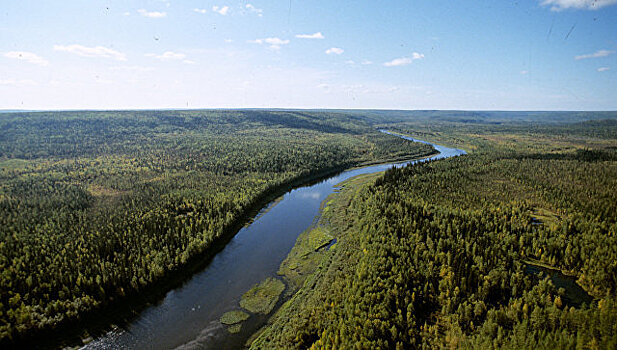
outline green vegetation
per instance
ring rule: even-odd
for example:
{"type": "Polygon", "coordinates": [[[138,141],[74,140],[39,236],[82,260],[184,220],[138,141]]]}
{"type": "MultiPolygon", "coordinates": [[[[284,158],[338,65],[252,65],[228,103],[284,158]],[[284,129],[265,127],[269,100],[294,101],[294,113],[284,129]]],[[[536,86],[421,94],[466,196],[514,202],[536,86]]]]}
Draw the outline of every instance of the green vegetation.
{"type": "Polygon", "coordinates": [[[304,232],[298,237],[297,242],[281,265],[278,274],[284,276],[294,289],[300,287],[303,283],[306,276],[314,271],[316,265],[320,262],[323,249],[326,246],[334,239],[324,227],[319,226],[308,230],[304,232]]]}
{"type": "Polygon", "coordinates": [[[272,317],[270,323],[251,344],[251,348],[483,348],[508,349],[573,348],[608,349],[617,347],[617,160],[617,123],[611,120],[576,123],[567,125],[546,123],[535,125],[459,122],[430,124],[409,120],[384,126],[416,137],[443,142],[475,151],[467,156],[390,170],[381,176],[369,176],[360,181],[347,183],[340,193],[331,197],[318,225],[337,238],[337,248],[323,253],[303,285],[272,317]],[[565,290],[556,287],[550,278],[525,272],[528,261],[575,275],[578,284],[596,299],[590,304],[567,303],[565,290]]]}
{"type": "Polygon", "coordinates": [[[253,287],[243,295],[240,304],[241,307],[253,313],[258,313],[267,314],[271,312],[279,298],[285,289],[285,285],[281,280],[274,278],[267,278],[267,279],[258,284],[253,287]]]}
{"type": "Polygon", "coordinates": [[[229,333],[234,334],[239,333],[241,331],[242,325],[240,324],[236,324],[229,326],[227,329],[229,333]]]}
{"type": "Polygon", "coordinates": [[[237,310],[236,310],[225,313],[220,319],[221,324],[230,325],[236,324],[242,322],[246,320],[250,317],[250,315],[243,311],[237,310]]]}
{"type": "Polygon", "coordinates": [[[319,112],[222,111],[154,111],[96,112],[71,112],[12,113],[0,115],[0,343],[30,338],[34,331],[55,329],[69,321],[77,322],[85,314],[123,298],[153,290],[169,276],[211,252],[214,244],[233,234],[257,205],[295,184],[365,162],[416,157],[432,153],[431,147],[405,141],[380,133],[358,116],[319,112]]]}

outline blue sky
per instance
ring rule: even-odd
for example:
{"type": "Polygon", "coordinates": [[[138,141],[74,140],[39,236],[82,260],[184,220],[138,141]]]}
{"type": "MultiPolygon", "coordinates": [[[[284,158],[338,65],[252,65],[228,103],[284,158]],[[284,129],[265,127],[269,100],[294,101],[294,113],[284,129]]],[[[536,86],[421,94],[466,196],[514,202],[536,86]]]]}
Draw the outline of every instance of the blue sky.
{"type": "Polygon", "coordinates": [[[425,1],[275,1],[191,0],[91,1],[75,0],[53,1],[4,1],[0,7],[0,109],[118,109],[141,108],[342,108],[510,110],[617,110],[617,0],[425,1]]]}

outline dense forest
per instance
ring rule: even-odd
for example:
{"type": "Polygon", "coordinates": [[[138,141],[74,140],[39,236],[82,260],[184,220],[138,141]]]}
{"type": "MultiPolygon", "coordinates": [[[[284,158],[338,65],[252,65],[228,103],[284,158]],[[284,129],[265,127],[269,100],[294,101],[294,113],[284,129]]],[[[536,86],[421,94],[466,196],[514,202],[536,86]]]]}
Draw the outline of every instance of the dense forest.
{"type": "Polygon", "coordinates": [[[434,151],[431,147],[382,134],[358,116],[321,112],[248,111],[166,111],[9,113],[0,115],[0,344],[18,341],[38,330],[53,329],[123,297],[141,293],[190,263],[193,258],[207,254],[216,241],[233,233],[256,205],[297,183],[362,163],[405,159],[427,155],[434,151]]]}
{"type": "MultiPolygon", "coordinates": [[[[367,348],[456,348],[535,349],[539,348],[600,349],[617,349],[617,149],[617,123],[613,120],[573,121],[569,124],[550,121],[534,123],[469,121],[464,115],[453,121],[429,121],[412,118],[389,124],[380,119],[381,127],[423,139],[464,148],[473,152],[465,156],[414,165],[342,184],[341,192],[329,199],[317,227],[337,239],[335,248],[319,253],[320,259],[310,273],[302,277],[300,287],[271,319],[269,325],[253,338],[251,348],[367,348]],[[568,289],[583,289],[583,298],[562,287],[555,276],[576,282],[568,289]]],[[[281,269],[285,278],[289,269],[284,262],[281,269]]]]}

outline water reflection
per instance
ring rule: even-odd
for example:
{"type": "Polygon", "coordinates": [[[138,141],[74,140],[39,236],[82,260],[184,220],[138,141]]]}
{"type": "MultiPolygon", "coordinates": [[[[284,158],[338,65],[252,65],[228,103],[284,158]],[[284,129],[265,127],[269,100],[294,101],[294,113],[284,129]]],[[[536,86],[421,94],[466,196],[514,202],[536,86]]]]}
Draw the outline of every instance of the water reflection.
{"type": "Polygon", "coordinates": [[[568,306],[580,307],[584,305],[590,305],[593,301],[593,297],[588,294],[583,288],[576,283],[576,278],[574,277],[565,275],[558,270],[550,269],[535,265],[527,264],[525,267],[525,273],[533,275],[540,279],[544,276],[548,276],[557,289],[563,288],[563,302],[568,306]]]}

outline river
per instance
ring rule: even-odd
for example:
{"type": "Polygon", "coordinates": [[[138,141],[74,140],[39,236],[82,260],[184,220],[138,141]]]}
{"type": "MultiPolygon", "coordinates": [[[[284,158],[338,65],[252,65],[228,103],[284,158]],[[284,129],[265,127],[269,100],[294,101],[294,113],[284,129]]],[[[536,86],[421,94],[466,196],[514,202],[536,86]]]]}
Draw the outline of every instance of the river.
{"type": "MultiPolygon", "coordinates": [[[[318,215],[321,202],[336,189],[337,184],[357,175],[384,171],[393,166],[399,167],[416,161],[395,164],[384,164],[348,170],[315,184],[291,190],[280,199],[269,204],[258,214],[250,224],[240,230],[228,244],[212,260],[210,264],[179,287],[169,291],[161,301],[147,308],[121,328],[110,331],[86,345],[83,349],[169,349],[238,348],[267,321],[267,316],[252,315],[243,325],[240,334],[229,334],[218,320],[226,311],[237,310],[241,296],[254,285],[268,277],[275,277],[281,263],[290,251],[299,235],[310,226],[318,215]]],[[[403,136],[395,135],[413,141],[430,144],[440,153],[426,159],[441,159],[466,154],[463,150],[450,148],[403,136]]]]}

